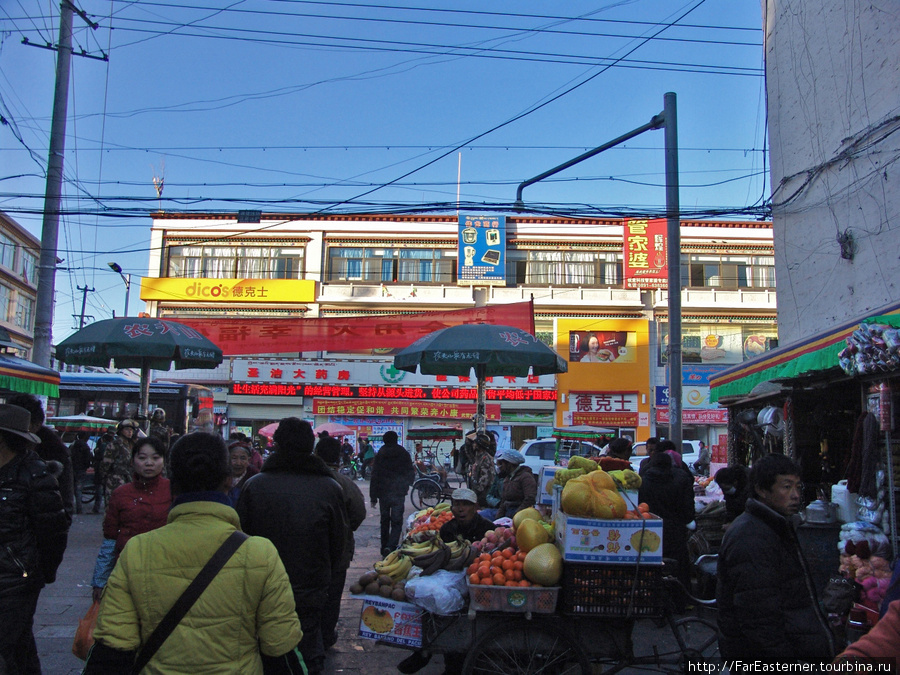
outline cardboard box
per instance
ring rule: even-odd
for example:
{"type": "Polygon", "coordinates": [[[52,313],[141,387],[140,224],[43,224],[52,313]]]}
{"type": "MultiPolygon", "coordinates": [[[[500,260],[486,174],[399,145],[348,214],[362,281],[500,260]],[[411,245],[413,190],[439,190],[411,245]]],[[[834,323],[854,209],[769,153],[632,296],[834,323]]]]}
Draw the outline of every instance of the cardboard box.
{"type": "Polygon", "coordinates": [[[572,517],[559,510],[556,515],[555,525],[556,539],[564,561],[590,563],[633,564],[638,562],[638,551],[636,547],[644,538],[650,550],[644,550],[640,555],[640,563],[645,564],[662,564],[662,519],[656,517],[644,520],[602,520],[572,517]]]}
{"type": "Polygon", "coordinates": [[[566,467],[551,465],[545,465],[541,467],[538,479],[538,490],[536,502],[543,505],[553,505],[553,499],[552,490],[549,494],[546,487],[551,484],[557,471],[564,469],[566,467]]]}
{"type": "Polygon", "coordinates": [[[359,637],[410,647],[422,648],[422,619],[423,609],[415,605],[374,596],[355,596],[363,601],[360,617],[359,637]]]}

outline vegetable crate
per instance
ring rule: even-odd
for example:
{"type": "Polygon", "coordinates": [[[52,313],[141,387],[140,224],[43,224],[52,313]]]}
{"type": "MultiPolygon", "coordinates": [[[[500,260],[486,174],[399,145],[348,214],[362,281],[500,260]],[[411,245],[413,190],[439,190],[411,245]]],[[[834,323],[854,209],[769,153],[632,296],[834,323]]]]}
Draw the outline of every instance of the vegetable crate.
{"type": "Polygon", "coordinates": [[[565,613],[612,617],[656,617],[664,615],[666,596],[662,581],[663,565],[646,565],[624,566],[612,564],[580,564],[564,563],[563,570],[561,610],[565,613]]]}
{"type": "Polygon", "coordinates": [[[514,587],[473,585],[469,584],[469,596],[470,608],[480,611],[527,612],[546,614],[553,613],[556,608],[560,587],[514,587]]]}

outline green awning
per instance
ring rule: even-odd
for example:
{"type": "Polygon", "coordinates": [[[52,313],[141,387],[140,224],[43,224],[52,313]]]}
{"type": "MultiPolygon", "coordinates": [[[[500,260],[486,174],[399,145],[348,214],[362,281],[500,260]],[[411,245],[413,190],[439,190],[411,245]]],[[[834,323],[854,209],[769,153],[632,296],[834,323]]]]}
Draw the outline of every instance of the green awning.
{"type": "Polygon", "coordinates": [[[881,323],[900,328],[900,305],[896,305],[889,314],[883,310],[877,315],[844,324],[832,331],[816,335],[798,343],[772,351],[737,366],[725,370],[710,378],[710,401],[717,402],[725,398],[748,396],[756,385],[764,382],[790,379],[840,368],[838,355],[846,346],[846,339],[863,323],[881,323]]]}

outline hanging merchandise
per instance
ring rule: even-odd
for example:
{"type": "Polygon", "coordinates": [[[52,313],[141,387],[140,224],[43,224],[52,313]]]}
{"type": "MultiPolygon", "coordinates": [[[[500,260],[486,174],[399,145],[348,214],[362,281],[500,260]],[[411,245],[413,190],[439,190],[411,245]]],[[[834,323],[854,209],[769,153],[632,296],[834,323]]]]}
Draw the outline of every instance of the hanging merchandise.
{"type": "Polygon", "coordinates": [[[881,323],[864,323],[846,339],[847,347],[838,354],[840,367],[849,375],[863,375],[894,371],[900,369],[900,329],[881,323]]]}

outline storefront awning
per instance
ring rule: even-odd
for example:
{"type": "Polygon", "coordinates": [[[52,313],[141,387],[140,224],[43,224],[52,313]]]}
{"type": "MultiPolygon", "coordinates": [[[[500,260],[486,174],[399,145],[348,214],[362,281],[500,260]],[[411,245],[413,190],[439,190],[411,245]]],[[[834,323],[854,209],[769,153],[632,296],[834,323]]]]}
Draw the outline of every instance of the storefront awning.
{"type": "Polygon", "coordinates": [[[832,369],[839,370],[839,354],[846,346],[846,339],[864,322],[875,320],[900,327],[900,302],[875,312],[871,315],[845,323],[828,332],[818,334],[797,343],[771,351],[744,363],[727,369],[710,378],[710,400],[715,403],[727,398],[748,396],[754,388],[762,382],[780,381],[805,376],[810,376],[832,369]]]}
{"type": "Polygon", "coordinates": [[[60,376],[57,371],[39,366],[24,359],[11,355],[0,355],[0,391],[4,390],[12,392],[25,393],[42,396],[59,397],[59,388],[60,376]]]}

